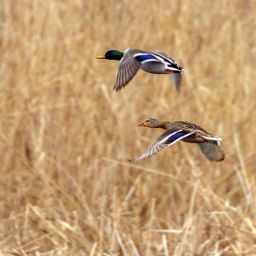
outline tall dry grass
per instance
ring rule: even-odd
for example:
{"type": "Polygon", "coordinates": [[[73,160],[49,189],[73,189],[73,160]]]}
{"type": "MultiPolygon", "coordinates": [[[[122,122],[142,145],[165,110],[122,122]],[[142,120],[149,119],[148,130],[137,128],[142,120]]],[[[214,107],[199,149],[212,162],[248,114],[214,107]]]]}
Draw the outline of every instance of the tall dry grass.
{"type": "Polygon", "coordinates": [[[255,1],[160,1],[118,0],[100,1],[61,1],[1,0],[0,5],[0,149],[1,176],[0,249],[7,255],[142,255],[256,255],[255,165],[256,161],[255,125],[256,65],[255,30],[255,1]],[[158,130],[138,129],[135,124],[149,117],[171,120],[189,120],[199,124],[213,133],[222,137],[226,155],[225,161],[218,163],[209,162],[200,153],[196,146],[180,143],[152,158],[135,164],[129,164],[125,159],[138,156],[162,132],[158,130]],[[180,95],[176,94],[168,76],[155,76],[140,71],[129,86],[119,93],[112,92],[118,62],[96,60],[96,56],[110,49],[123,50],[128,47],[164,51],[175,59],[189,71],[184,74],[183,86],[180,95]]]}

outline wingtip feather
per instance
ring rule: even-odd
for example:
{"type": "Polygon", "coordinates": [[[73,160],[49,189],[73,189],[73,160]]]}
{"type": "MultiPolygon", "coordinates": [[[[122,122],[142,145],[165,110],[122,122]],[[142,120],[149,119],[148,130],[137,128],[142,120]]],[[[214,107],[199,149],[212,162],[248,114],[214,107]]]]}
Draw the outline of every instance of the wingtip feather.
{"type": "Polygon", "coordinates": [[[172,79],[177,92],[178,92],[179,94],[181,85],[182,79],[182,77],[180,72],[176,73],[173,73],[172,75],[172,79]]]}

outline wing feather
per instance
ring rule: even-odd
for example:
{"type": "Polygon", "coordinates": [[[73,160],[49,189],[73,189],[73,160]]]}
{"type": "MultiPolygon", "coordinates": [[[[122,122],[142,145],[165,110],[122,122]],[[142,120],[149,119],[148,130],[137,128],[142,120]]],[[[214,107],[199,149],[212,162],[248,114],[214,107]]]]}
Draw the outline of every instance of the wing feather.
{"type": "Polygon", "coordinates": [[[164,149],[189,136],[190,136],[195,133],[195,131],[187,132],[186,132],[182,130],[178,130],[174,132],[167,131],[162,134],[142,155],[134,161],[144,160],[143,159],[150,157],[155,154],[156,154],[163,149],[164,149]]]}
{"type": "Polygon", "coordinates": [[[177,64],[175,60],[168,56],[167,54],[160,51],[156,51],[151,53],[158,55],[159,57],[159,55],[167,61],[170,62],[171,60],[172,64],[177,64]]]}
{"type": "Polygon", "coordinates": [[[118,69],[116,81],[114,86],[113,90],[118,91],[120,90],[124,87],[131,81],[138,71],[141,65],[139,61],[138,61],[134,58],[132,53],[132,49],[127,49],[124,53],[123,57],[120,62],[119,69],[118,69]]]}
{"type": "Polygon", "coordinates": [[[179,91],[182,80],[182,77],[181,72],[173,72],[171,75],[173,82],[177,91],[179,91]]]}
{"type": "Polygon", "coordinates": [[[223,161],[225,158],[225,153],[221,146],[219,145],[219,141],[211,141],[207,142],[198,144],[201,151],[205,156],[208,160],[213,161],[223,161]]]}

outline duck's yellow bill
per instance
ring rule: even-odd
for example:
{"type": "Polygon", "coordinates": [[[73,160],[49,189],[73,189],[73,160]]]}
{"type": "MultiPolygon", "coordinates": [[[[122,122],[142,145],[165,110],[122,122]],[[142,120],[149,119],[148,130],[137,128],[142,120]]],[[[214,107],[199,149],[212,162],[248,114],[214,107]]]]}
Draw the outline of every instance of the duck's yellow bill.
{"type": "Polygon", "coordinates": [[[99,55],[98,57],[97,55],[97,59],[105,59],[105,55],[99,55]]]}

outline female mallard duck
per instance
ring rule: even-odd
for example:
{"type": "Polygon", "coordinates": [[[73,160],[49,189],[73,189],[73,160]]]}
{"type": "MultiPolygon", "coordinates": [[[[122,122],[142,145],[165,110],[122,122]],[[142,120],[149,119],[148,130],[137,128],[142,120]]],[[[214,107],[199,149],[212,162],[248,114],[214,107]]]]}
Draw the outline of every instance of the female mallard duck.
{"type": "Polygon", "coordinates": [[[186,121],[176,121],[172,122],[166,121],[160,121],[153,118],[149,118],[144,122],[137,125],[139,126],[153,128],[161,128],[166,130],[136,161],[144,159],[149,157],[157,153],[161,150],[168,147],[181,140],[182,141],[190,143],[196,143],[200,146],[201,151],[209,160],[214,161],[221,161],[225,159],[225,154],[223,150],[220,145],[221,138],[214,136],[199,126],[193,123],[186,121]]]}
{"type": "Polygon", "coordinates": [[[164,53],[156,51],[155,52],[149,51],[144,51],[136,49],[129,49],[129,48],[124,51],[124,53],[117,50],[109,50],[103,55],[98,56],[97,59],[119,60],[120,63],[115,84],[113,90],[118,91],[120,90],[131,81],[138,71],[140,69],[150,73],[159,74],[172,74],[172,77],[177,90],[179,89],[181,82],[181,71],[185,71],[182,67],[177,65],[175,61],[164,53]]]}

